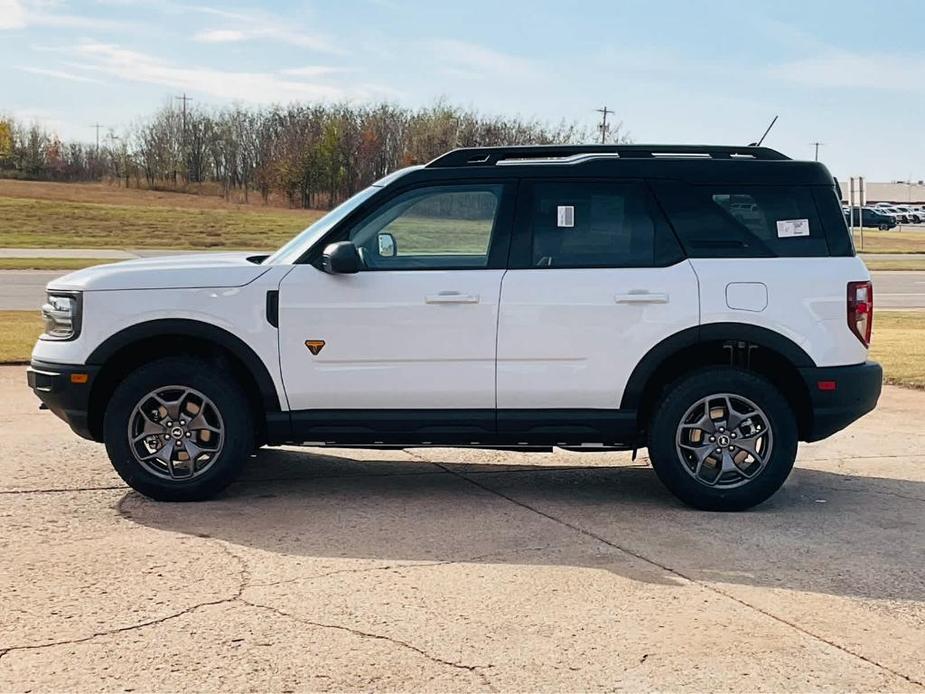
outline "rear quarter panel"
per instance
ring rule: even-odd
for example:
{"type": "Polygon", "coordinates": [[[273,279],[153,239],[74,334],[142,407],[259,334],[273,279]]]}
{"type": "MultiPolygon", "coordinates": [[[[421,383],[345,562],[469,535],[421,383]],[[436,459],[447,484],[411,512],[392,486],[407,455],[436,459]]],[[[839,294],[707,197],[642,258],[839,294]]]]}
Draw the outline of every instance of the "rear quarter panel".
{"type": "MultiPolygon", "coordinates": [[[[847,283],[871,279],[862,259],[855,257],[791,258],[692,259],[691,263],[699,279],[702,324],[726,322],[746,323],[767,328],[787,337],[802,348],[818,366],[835,366],[857,364],[866,361],[868,351],[847,326],[847,283]],[[763,284],[767,287],[767,304],[759,310],[760,303],[729,301],[729,285],[738,283],[750,285],[763,284]],[[731,308],[740,303],[750,308],[731,308]]],[[[874,293],[875,307],[877,294],[875,286],[874,293]]]]}

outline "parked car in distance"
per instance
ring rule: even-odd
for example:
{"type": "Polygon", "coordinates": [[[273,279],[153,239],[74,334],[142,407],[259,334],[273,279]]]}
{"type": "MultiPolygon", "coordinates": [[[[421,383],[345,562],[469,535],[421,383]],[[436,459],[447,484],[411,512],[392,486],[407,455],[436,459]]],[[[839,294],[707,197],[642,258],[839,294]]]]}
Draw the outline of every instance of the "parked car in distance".
{"type": "Polygon", "coordinates": [[[912,224],[917,224],[922,222],[922,218],[918,212],[914,208],[907,206],[896,206],[894,209],[898,211],[903,216],[905,220],[903,223],[912,224]]]}
{"type": "MultiPolygon", "coordinates": [[[[393,173],[348,199],[271,255],[237,253],[144,259],[80,270],[48,283],[44,332],[33,351],[27,382],[46,406],[82,436],[104,443],[113,467],[127,484],[153,499],[179,501],[211,498],[235,480],[256,447],[267,445],[392,448],[451,446],[549,451],[556,445],[576,452],[645,449],[657,476],[679,499],[702,510],[743,510],[767,500],[784,482],[795,463],[798,442],[825,439],[876,407],[883,370],[868,358],[873,306],[871,276],[852,245],[831,173],[819,162],[797,161],[763,147],[666,145],[565,145],[462,149],[393,173]]],[[[798,490],[788,504],[802,504],[798,490]]]]}
{"type": "Polygon", "coordinates": [[[895,203],[885,202],[878,202],[868,206],[882,213],[890,214],[898,224],[904,224],[915,223],[913,219],[913,213],[918,214],[912,208],[907,206],[903,207],[895,203]]]}
{"type": "Polygon", "coordinates": [[[856,207],[853,210],[853,220],[850,208],[843,208],[843,213],[847,224],[867,228],[874,228],[882,230],[889,230],[897,227],[897,222],[894,216],[882,211],[882,208],[870,207],[860,208],[856,207]]]}

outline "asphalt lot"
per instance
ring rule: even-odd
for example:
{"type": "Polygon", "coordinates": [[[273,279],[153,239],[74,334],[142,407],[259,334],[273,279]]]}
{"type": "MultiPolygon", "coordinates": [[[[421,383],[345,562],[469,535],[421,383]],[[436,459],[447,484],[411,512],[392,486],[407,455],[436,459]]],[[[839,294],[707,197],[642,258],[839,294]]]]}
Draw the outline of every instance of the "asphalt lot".
{"type": "Polygon", "coordinates": [[[530,454],[434,449],[395,452],[279,449],[259,453],[247,475],[220,499],[201,504],[158,504],[127,491],[111,470],[100,445],[78,440],[51,414],[38,411],[21,367],[1,367],[0,383],[0,691],[87,690],[428,690],[921,691],[925,686],[925,431],[921,426],[925,393],[887,387],[879,410],[827,442],[803,446],[793,477],[771,501],[747,514],[709,514],[685,509],[663,491],[642,455],[634,464],[627,454],[530,454]]]}
{"type": "MultiPolygon", "coordinates": [[[[925,309],[925,272],[911,271],[880,271],[872,273],[875,285],[875,304],[877,308],[896,309],[925,309]]],[[[64,271],[0,270],[0,310],[26,310],[37,309],[44,300],[44,288],[49,281],[64,274],[64,271]]]]}

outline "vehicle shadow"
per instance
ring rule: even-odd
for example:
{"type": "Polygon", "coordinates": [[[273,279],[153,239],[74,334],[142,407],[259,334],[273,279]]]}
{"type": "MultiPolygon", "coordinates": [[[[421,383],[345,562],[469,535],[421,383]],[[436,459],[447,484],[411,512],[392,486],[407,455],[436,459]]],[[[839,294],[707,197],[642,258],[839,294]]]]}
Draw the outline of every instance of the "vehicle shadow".
{"type": "Polygon", "coordinates": [[[925,484],[796,468],[784,488],[768,502],[744,514],[703,513],[683,506],[663,489],[651,468],[615,456],[615,465],[601,465],[601,455],[588,467],[581,466],[583,455],[570,456],[577,466],[442,462],[439,450],[426,453],[431,462],[409,460],[403,453],[369,451],[332,454],[264,449],[243,479],[216,500],[195,504],[164,504],[130,493],[119,506],[125,518],[152,528],[221,540],[241,546],[297,557],[366,559],[393,562],[462,562],[529,565],[569,565],[608,570],[645,582],[674,583],[682,578],[874,599],[925,601],[925,513],[925,484]]]}

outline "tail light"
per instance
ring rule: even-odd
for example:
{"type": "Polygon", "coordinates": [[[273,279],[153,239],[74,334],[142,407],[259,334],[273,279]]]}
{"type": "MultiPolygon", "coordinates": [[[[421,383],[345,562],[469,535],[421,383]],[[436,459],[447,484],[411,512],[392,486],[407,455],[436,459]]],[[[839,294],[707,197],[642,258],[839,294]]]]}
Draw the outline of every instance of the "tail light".
{"type": "Polygon", "coordinates": [[[873,290],[871,281],[849,282],[847,288],[847,320],[849,328],[866,347],[870,345],[873,315],[873,290]]]}

